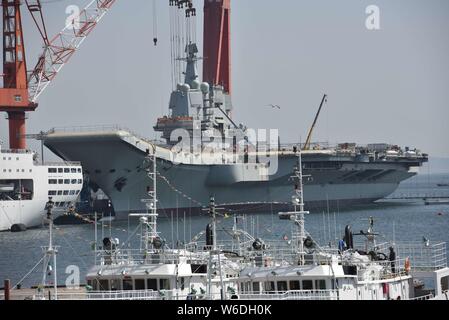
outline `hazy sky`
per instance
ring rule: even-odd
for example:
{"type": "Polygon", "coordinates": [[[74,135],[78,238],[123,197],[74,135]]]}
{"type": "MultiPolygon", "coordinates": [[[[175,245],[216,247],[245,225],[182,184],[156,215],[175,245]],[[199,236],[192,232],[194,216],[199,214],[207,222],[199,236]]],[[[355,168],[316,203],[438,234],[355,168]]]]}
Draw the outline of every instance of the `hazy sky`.
{"type": "MultiPolygon", "coordinates": [[[[449,87],[449,0],[340,0],[278,0],[232,0],[232,53],[235,120],[252,128],[279,128],[283,142],[304,140],[324,93],[329,94],[329,103],[323,111],[313,139],[320,141],[369,143],[384,142],[416,147],[435,156],[449,157],[449,103],[447,94],[449,87]],[[380,31],[370,31],[365,27],[366,9],[370,4],[380,7],[380,31]],[[281,105],[281,110],[266,108],[271,103],[281,105]]],[[[153,126],[157,118],[168,113],[168,100],[171,89],[168,8],[168,0],[158,0],[159,46],[155,48],[152,43],[153,33],[152,0],[118,0],[116,4],[87,41],[41,98],[38,111],[29,115],[28,132],[33,133],[53,127],[108,124],[120,124],[148,137],[154,138],[153,126]]],[[[49,34],[55,34],[64,24],[67,16],[64,9],[71,4],[83,6],[88,0],[53,0],[45,5],[49,34]]],[[[41,45],[28,14],[23,12],[29,69],[34,66],[41,45]]],[[[198,38],[202,37],[202,1],[195,1],[200,13],[198,17],[198,38]]],[[[7,140],[7,123],[2,115],[0,122],[0,138],[7,140]]],[[[36,143],[30,143],[31,147],[38,149],[36,143]]]]}

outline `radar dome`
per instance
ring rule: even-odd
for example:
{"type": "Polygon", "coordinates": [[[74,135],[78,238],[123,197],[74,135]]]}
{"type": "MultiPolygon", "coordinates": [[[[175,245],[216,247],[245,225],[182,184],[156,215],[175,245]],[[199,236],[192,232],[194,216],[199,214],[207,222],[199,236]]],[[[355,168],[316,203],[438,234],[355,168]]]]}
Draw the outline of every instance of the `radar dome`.
{"type": "Polygon", "coordinates": [[[203,82],[201,85],[201,90],[203,94],[208,94],[210,89],[210,85],[206,82],[203,82]]]}
{"type": "Polygon", "coordinates": [[[185,92],[189,92],[190,88],[191,87],[187,84],[183,84],[181,87],[181,91],[185,92]]]}
{"type": "Polygon", "coordinates": [[[191,88],[195,90],[199,89],[200,87],[200,81],[196,80],[194,80],[193,82],[192,80],[191,88]]]}

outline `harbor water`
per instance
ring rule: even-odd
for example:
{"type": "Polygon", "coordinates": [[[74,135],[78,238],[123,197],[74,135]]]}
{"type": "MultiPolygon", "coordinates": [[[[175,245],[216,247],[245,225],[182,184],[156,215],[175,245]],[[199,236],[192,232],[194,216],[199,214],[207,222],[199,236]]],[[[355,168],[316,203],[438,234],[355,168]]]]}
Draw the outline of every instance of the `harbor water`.
{"type": "MultiPolygon", "coordinates": [[[[425,205],[423,200],[392,199],[384,200],[372,205],[343,210],[336,208],[330,208],[324,212],[314,212],[306,217],[306,227],[308,231],[321,246],[342,238],[345,225],[351,225],[354,231],[367,230],[369,217],[374,217],[376,231],[384,235],[386,239],[397,242],[408,241],[421,241],[425,238],[433,242],[449,242],[449,204],[425,205]]],[[[23,280],[22,280],[39,261],[43,254],[41,247],[48,245],[48,229],[42,228],[19,233],[0,232],[0,280],[10,279],[13,286],[21,282],[21,287],[26,288],[38,285],[42,278],[42,266],[40,265],[23,280]]],[[[85,283],[84,278],[87,271],[94,263],[93,245],[95,238],[95,225],[83,224],[85,225],[57,226],[54,239],[59,251],[57,261],[58,285],[66,285],[67,271],[73,272],[73,266],[79,268],[81,284],[85,283]]],[[[208,216],[191,217],[181,212],[172,212],[161,215],[158,226],[161,235],[171,247],[188,242],[207,227],[209,220],[208,216]]],[[[256,237],[268,240],[287,240],[291,231],[291,226],[288,222],[279,220],[276,211],[263,214],[245,216],[245,229],[256,237]]],[[[426,195],[436,197],[449,197],[449,187],[437,187],[438,183],[449,180],[449,174],[440,174],[430,175],[422,174],[402,184],[392,197],[399,198],[410,196],[426,195]]],[[[139,230],[138,221],[120,221],[109,226],[97,227],[99,244],[103,237],[119,238],[121,245],[139,230]]],[[[231,215],[222,218],[218,228],[219,238],[226,238],[226,229],[230,229],[234,223],[231,215]]],[[[134,236],[133,245],[138,246],[138,239],[134,236]]]]}

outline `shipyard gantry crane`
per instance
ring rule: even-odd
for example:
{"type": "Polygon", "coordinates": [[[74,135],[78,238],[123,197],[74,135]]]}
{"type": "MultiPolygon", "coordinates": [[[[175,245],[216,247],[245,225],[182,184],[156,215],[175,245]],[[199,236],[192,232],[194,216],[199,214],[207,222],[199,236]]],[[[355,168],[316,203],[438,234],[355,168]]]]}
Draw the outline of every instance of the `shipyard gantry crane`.
{"type": "Polygon", "coordinates": [[[3,12],[3,85],[0,89],[0,111],[7,112],[9,124],[9,142],[11,149],[26,149],[26,112],[35,111],[38,106],[37,100],[85,40],[117,0],[93,0],[72,20],[72,24],[67,25],[62,31],[52,38],[48,38],[42,7],[40,0],[12,0],[1,0],[3,12]],[[26,6],[42,38],[44,50],[40,56],[34,69],[28,75],[22,24],[21,5],[26,6]]]}

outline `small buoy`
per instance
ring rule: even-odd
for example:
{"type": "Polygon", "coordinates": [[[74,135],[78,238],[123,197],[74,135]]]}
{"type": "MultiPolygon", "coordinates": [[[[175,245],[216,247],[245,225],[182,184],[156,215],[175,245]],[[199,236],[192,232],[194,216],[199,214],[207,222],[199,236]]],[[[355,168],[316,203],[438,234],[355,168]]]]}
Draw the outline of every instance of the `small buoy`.
{"type": "Polygon", "coordinates": [[[157,46],[158,40],[158,38],[154,38],[153,41],[154,42],[154,46],[157,46]]]}
{"type": "Polygon", "coordinates": [[[443,214],[444,213],[440,212],[436,215],[441,216],[443,216],[443,214]]]}
{"type": "Polygon", "coordinates": [[[27,230],[26,226],[23,224],[14,224],[13,226],[12,224],[10,231],[15,233],[19,232],[23,232],[27,230]]]}

